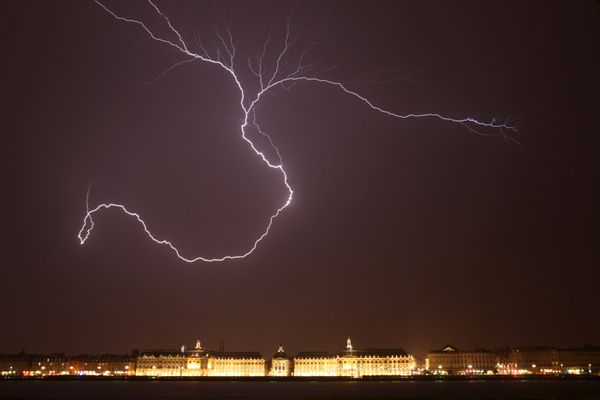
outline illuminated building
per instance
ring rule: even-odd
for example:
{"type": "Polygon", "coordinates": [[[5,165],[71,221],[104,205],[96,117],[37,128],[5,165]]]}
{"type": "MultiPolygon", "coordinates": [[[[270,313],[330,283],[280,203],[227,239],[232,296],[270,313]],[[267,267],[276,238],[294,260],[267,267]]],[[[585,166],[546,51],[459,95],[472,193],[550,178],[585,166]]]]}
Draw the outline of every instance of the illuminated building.
{"type": "Polygon", "coordinates": [[[294,367],[294,376],[304,377],[305,376],[312,376],[316,377],[323,376],[337,376],[338,372],[338,363],[337,358],[335,355],[325,352],[301,352],[293,358],[294,367]]]}
{"type": "Polygon", "coordinates": [[[198,340],[193,350],[189,351],[185,351],[185,346],[182,346],[180,350],[162,350],[144,351],[137,357],[136,376],[142,376],[167,377],[188,376],[205,376],[207,362],[204,351],[199,340],[198,340]]]}
{"type": "Polygon", "coordinates": [[[568,349],[559,349],[558,354],[562,369],[562,372],[565,372],[569,374],[600,374],[600,347],[585,346],[587,347],[568,349]]]}
{"type": "Polygon", "coordinates": [[[69,368],[71,365],[69,358],[64,355],[59,353],[48,355],[34,355],[22,353],[12,355],[4,355],[0,356],[0,375],[5,376],[36,376],[59,375],[64,375],[69,374],[72,369],[69,368]]]}
{"type": "Polygon", "coordinates": [[[559,373],[561,367],[557,349],[548,347],[522,347],[512,349],[507,353],[498,369],[499,374],[508,374],[517,375],[533,373],[559,373]]]}
{"type": "Polygon", "coordinates": [[[498,363],[498,355],[490,351],[486,350],[462,351],[452,346],[448,345],[442,349],[429,352],[426,360],[426,364],[433,373],[444,374],[485,374],[494,373],[498,363]]]}
{"type": "Polygon", "coordinates": [[[12,377],[23,376],[25,371],[30,370],[31,363],[27,356],[23,353],[12,355],[13,354],[0,355],[0,376],[5,376],[12,377]]]}
{"type": "Polygon", "coordinates": [[[136,360],[130,356],[114,355],[83,355],[69,358],[67,375],[89,375],[118,376],[126,376],[135,375],[136,360]]]}
{"type": "Polygon", "coordinates": [[[265,361],[259,352],[209,352],[206,354],[207,362],[205,376],[222,377],[250,377],[265,376],[265,361]]]}
{"type": "Polygon", "coordinates": [[[33,355],[21,353],[14,355],[0,355],[0,376],[42,376],[75,375],[80,376],[84,375],[97,376],[126,376],[135,374],[136,359],[128,355],[101,355],[97,356],[83,355],[68,357],[63,354],[39,355],[33,355]]]}
{"type": "Polygon", "coordinates": [[[198,340],[193,350],[188,351],[182,346],[181,350],[163,350],[142,352],[137,360],[136,376],[143,376],[170,377],[179,376],[238,377],[248,377],[265,376],[265,359],[257,352],[238,352],[210,351],[203,348],[198,340]]]}
{"type": "Polygon", "coordinates": [[[416,362],[413,356],[409,355],[402,349],[354,349],[348,337],[345,350],[336,354],[321,352],[301,352],[294,359],[294,376],[331,376],[360,378],[367,376],[402,376],[411,375],[416,368],[416,362]]]}
{"type": "Polygon", "coordinates": [[[339,366],[340,376],[350,376],[355,378],[359,378],[365,376],[402,376],[411,375],[416,368],[416,362],[413,356],[409,355],[402,349],[353,349],[350,337],[347,341],[346,350],[338,355],[340,361],[339,366]]]}
{"type": "Polygon", "coordinates": [[[181,376],[186,364],[186,358],[184,354],[175,350],[157,350],[153,351],[145,351],[137,358],[136,373],[137,376],[181,376]]]}
{"type": "Polygon", "coordinates": [[[33,357],[29,371],[24,371],[25,375],[33,376],[58,375],[62,375],[69,374],[70,367],[68,358],[63,354],[53,354],[48,356],[43,356],[33,357]]]}
{"type": "Polygon", "coordinates": [[[271,367],[269,374],[271,376],[288,376],[292,375],[292,361],[286,354],[282,345],[280,345],[277,352],[272,356],[272,360],[271,367]]]}
{"type": "Polygon", "coordinates": [[[519,375],[526,374],[596,374],[600,372],[600,347],[586,347],[567,349],[561,349],[549,347],[533,347],[521,347],[512,349],[506,353],[498,369],[498,373],[503,374],[519,375]]]}

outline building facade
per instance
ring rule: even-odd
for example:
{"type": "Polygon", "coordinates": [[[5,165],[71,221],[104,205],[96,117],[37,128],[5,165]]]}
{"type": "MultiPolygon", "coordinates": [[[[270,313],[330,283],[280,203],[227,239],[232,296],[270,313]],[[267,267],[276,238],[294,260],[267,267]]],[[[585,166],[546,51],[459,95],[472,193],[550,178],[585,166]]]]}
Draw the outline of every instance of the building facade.
{"type": "Polygon", "coordinates": [[[336,356],[327,352],[300,352],[293,358],[294,372],[293,371],[294,376],[303,377],[331,377],[338,376],[338,361],[336,356]]]}
{"type": "Polygon", "coordinates": [[[524,374],[596,374],[600,373],[600,347],[589,346],[585,347],[565,349],[549,347],[534,346],[513,348],[504,352],[500,360],[498,371],[499,374],[521,375],[524,374]]]}
{"type": "Polygon", "coordinates": [[[413,356],[409,355],[402,349],[354,349],[350,338],[348,338],[345,351],[335,354],[320,352],[301,352],[294,359],[294,376],[315,376],[346,377],[359,378],[369,376],[404,376],[411,375],[416,369],[416,362],[413,356]]]}
{"type": "Polygon", "coordinates": [[[497,354],[491,351],[485,350],[460,350],[452,346],[448,345],[441,349],[429,352],[425,363],[427,368],[434,373],[443,374],[457,374],[461,375],[488,374],[495,372],[499,361],[497,354]]]}
{"type": "Polygon", "coordinates": [[[207,365],[204,376],[221,377],[257,377],[266,375],[266,368],[265,361],[261,354],[257,352],[210,352],[206,353],[207,365]]]}
{"type": "Polygon", "coordinates": [[[287,355],[282,345],[280,345],[277,352],[272,356],[272,360],[269,375],[274,376],[282,377],[291,376],[293,373],[292,365],[293,366],[292,360],[287,355]]]}
{"type": "Polygon", "coordinates": [[[93,356],[89,355],[67,356],[63,354],[39,355],[33,355],[22,353],[12,355],[0,355],[0,376],[16,377],[21,376],[31,377],[42,376],[73,375],[71,376],[129,376],[135,374],[136,363],[136,359],[129,355],[97,355],[93,356]]]}
{"type": "Polygon", "coordinates": [[[565,371],[572,374],[600,374],[600,347],[586,346],[585,347],[568,349],[558,349],[558,356],[561,367],[561,371],[565,371]]]}
{"type": "Polygon", "coordinates": [[[0,376],[7,377],[17,377],[24,376],[26,371],[29,371],[31,367],[31,362],[27,356],[23,352],[18,354],[6,354],[0,355],[0,376]]]}
{"type": "Polygon", "coordinates": [[[533,373],[558,373],[560,370],[560,362],[557,349],[548,347],[523,347],[511,349],[501,360],[498,370],[499,374],[509,374],[513,375],[533,373]]]}
{"type": "Polygon", "coordinates": [[[137,357],[136,376],[152,376],[156,377],[161,376],[169,376],[173,377],[178,376],[182,376],[187,362],[185,355],[180,352],[173,350],[156,350],[152,351],[144,351],[137,357]]]}
{"type": "Polygon", "coordinates": [[[81,356],[70,357],[68,362],[69,368],[68,374],[75,374],[87,376],[130,376],[135,375],[136,363],[136,359],[129,355],[79,355],[81,356]]]}
{"type": "Polygon", "coordinates": [[[181,350],[169,350],[147,351],[141,353],[137,360],[136,376],[169,377],[183,376],[230,377],[250,377],[265,376],[265,361],[259,352],[231,352],[206,350],[201,346],[201,342],[197,341],[194,349],[188,351],[182,346],[181,350]]]}

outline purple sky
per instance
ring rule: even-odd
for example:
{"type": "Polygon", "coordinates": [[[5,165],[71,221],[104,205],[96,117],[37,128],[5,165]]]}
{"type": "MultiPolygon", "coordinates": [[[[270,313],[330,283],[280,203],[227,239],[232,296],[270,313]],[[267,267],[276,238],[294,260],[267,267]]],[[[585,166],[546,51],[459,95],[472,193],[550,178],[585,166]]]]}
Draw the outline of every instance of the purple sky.
{"type": "MultiPolygon", "coordinates": [[[[126,352],[133,348],[174,348],[199,338],[212,348],[223,338],[228,350],[257,350],[269,355],[281,341],[289,353],[305,350],[341,350],[349,334],[356,347],[403,347],[417,356],[448,343],[461,347],[539,344],[566,346],[597,342],[600,336],[598,278],[595,187],[599,180],[592,142],[598,131],[598,6],[593,2],[376,2],[300,2],[291,24],[301,43],[316,42],[310,59],[338,66],[323,76],[343,82],[372,80],[381,70],[398,69],[376,77],[404,78],[387,84],[353,83],[350,87],[390,110],[401,113],[434,112],[454,117],[512,117],[522,123],[517,144],[471,133],[463,127],[433,119],[397,120],[373,111],[355,99],[327,86],[300,84],[266,97],[257,112],[261,123],[278,145],[296,197],[254,253],[245,259],[214,264],[180,262],[168,249],[150,242],[135,221],[114,210],[97,215],[91,239],[80,247],[77,236],[85,211],[85,193],[91,180],[91,204],[117,201],[140,213],[158,237],[169,239],[188,256],[216,257],[245,251],[287,195],[277,172],[266,168],[239,135],[239,95],[229,75],[209,64],[188,63],[153,84],[144,85],[182,57],[176,52],[149,39],[138,27],[115,20],[92,1],[2,2],[3,104],[3,261],[0,270],[0,352],[126,352]]],[[[242,60],[260,50],[270,29],[274,47],[279,46],[287,14],[296,2],[218,3],[224,15],[231,13],[232,31],[242,60]]],[[[193,45],[195,33],[210,45],[218,17],[211,2],[156,2],[193,45]]],[[[170,34],[146,2],[106,3],[124,15],[142,19],[161,34],[170,34]]],[[[240,76],[247,82],[254,78],[245,69],[240,76]]]]}

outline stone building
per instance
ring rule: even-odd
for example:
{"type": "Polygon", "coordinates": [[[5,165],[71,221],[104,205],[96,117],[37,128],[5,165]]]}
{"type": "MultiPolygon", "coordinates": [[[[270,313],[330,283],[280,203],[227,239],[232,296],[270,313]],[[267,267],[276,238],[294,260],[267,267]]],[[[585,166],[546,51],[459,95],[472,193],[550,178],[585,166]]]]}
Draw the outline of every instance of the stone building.
{"type": "Polygon", "coordinates": [[[511,349],[500,364],[499,372],[502,374],[518,374],[538,372],[559,372],[560,368],[560,362],[557,348],[545,347],[520,347],[511,349]]]}
{"type": "Polygon", "coordinates": [[[411,375],[416,368],[416,362],[413,356],[409,355],[402,349],[354,349],[350,337],[346,343],[346,349],[340,353],[334,354],[322,352],[301,352],[294,359],[294,376],[333,376],[359,378],[367,376],[400,376],[411,375]]]}
{"type": "Polygon", "coordinates": [[[129,355],[81,355],[69,357],[69,375],[84,375],[123,376],[128,376],[135,375],[136,359],[129,355]]]}
{"type": "Polygon", "coordinates": [[[293,358],[294,370],[294,376],[305,377],[305,376],[320,377],[328,377],[338,376],[338,361],[336,355],[326,352],[300,352],[293,358]]]}
{"type": "Polygon", "coordinates": [[[460,350],[452,346],[448,345],[441,349],[428,352],[426,359],[426,364],[429,370],[434,373],[447,374],[483,374],[494,373],[498,364],[498,355],[492,351],[486,350],[460,350]]]}
{"type": "Polygon", "coordinates": [[[282,345],[280,345],[277,352],[272,356],[271,368],[269,374],[271,376],[291,376],[293,372],[292,364],[292,360],[287,355],[282,345]]]}
{"type": "Polygon", "coordinates": [[[558,356],[562,371],[565,372],[575,374],[600,374],[600,347],[588,346],[583,347],[566,349],[558,349],[558,356]]]}
{"type": "Polygon", "coordinates": [[[11,377],[25,376],[27,372],[31,370],[32,362],[33,361],[31,356],[27,355],[23,352],[16,354],[4,354],[0,355],[0,376],[11,377]]]}
{"type": "Polygon", "coordinates": [[[135,374],[136,359],[129,355],[89,355],[67,356],[63,354],[37,355],[26,354],[23,352],[15,355],[0,355],[0,375],[16,377],[19,376],[46,376],[69,375],[75,376],[88,375],[97,376],[101,375],[108,376],[126,376],[135,374]]]}
{"type": "Polygon", "coordinates": [[[510,374],[515,375],[535,373],[536,374],[598,374],[600,371],[600,347],[595,347],[591,346],[576,348],[560,348],[537,346],[527,346],[525,347],[516,347],[504,352],[498,371],[501,374],[510,374]]]}
{"type": "Polygon", "coordinates": [[[259,352],[231,352],[206,350],[201,346],[201,342],[197,341],[193,350],[186,350],[184,346],[178,351],[174,350],[145,351],[141,353],[137,360],[136,376],[142,376],[170,377],[179,376],[241,377],[265,376],[265,361],[259,352]]]}
{"type": "Polygon", "coordinates": [[[207,360],[207,366],[205,372],[205,376],[222,377],[257,377],[266,375],[266,368],[265,361],[261,354],[257,352],[208,352],[205,356],[207,360]]]}
{"type": "Polygon", "coordinates": [[[185,354],[176,350],[155,350],[151,351],[144,351],[137,357],[136,376],[182,376],[187,362],[185,354]]]}

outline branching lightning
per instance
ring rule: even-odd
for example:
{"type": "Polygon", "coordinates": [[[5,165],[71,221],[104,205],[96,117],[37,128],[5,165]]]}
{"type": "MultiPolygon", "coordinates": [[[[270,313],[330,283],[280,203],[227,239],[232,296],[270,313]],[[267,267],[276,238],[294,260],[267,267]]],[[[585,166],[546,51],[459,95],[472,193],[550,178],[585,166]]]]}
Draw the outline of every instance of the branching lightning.
{"type": "Polygon", "coordinates": [[[201,257],[186,257],[168,240],[160,239],[152,232],[139,214],[128,209],[124,205],[115,203],[101,203],[90,209],[89,201],[90,191],[89,186],[86,198],[86,213],[78,237],[82,245],[88,240],[94,227],[94,215],[106,209],[117,209],[137,220],[149,238],[156,243],[170,248],[180,260],[190,263],[198,261],[217,262],[244,258],[253,253],[259,244],[269,233],[275,219],[291,204],[294,192],[289,183],[280,152],[269,134],[265,132],[257,121],[256,112],[257,107],[263,97],[278,87],[288,90],[295,84],[304,83],[327,85],[355,98],[374,111],[399,119],[420,118],[433,118],[462,125],[471,132],[482,135],[499,135],[508,141],[516,141],[505,132],[516,132],[516,127],[507,120],[500,121],[493,119],[487,122],[468,117],[462,118],[454,118],[435,113],[410,114],[402,114],[382,108],[369,99],[348,88],[346,84],[338,81],[322,78],[320,74],[333,68],[317,70],[318,63],[306,63],[305,59],[314,43],[308,45],[297,58],[295,66],[290,72],[285,72],[282,66],[290,57],[290,52],[296,41],[290,31],[292,12],[288,15],[282,49],[278,52],[271,72],[268,72],[266,57],[272,38],[270,33],[262,46],[261,53],[253,58],[249,57],[245,60],[250,71],[256,76],[259,88],[253,96],[249,95],[245,89],[236,70],[240,63],[229,24],[221,16],[221,25],[215,25],[217,41],[211,54],[197,37],[195,41],[199,50],[192,50],[182,35],[172,22],[152,0],[148,0],[150,7],[159,15],[178,40],[171,40],[157,35],[141,20],[127,18],[119,15],[98,0],[93,0],[106,12],[117,20],[136,25],[142,29],[150,38],[179,52],[186,58],[163,71],[153,82],[180,66],[195,61],[208,63],[222,69],[231,76],[239,91],[240,97],[239,103],[244,115],[240,128],[241,136],[266,166],[279,172],[287,194],[285,201],[269,218],[265,228],[248,249],[237,254],[213,258],[201,257]],[[247,135],[247,128],[252,128],[267,139],[277,157],[275,161],[270,160],[247,135]],[[484,133],[483,129],[496,133],[484,133]]]}

